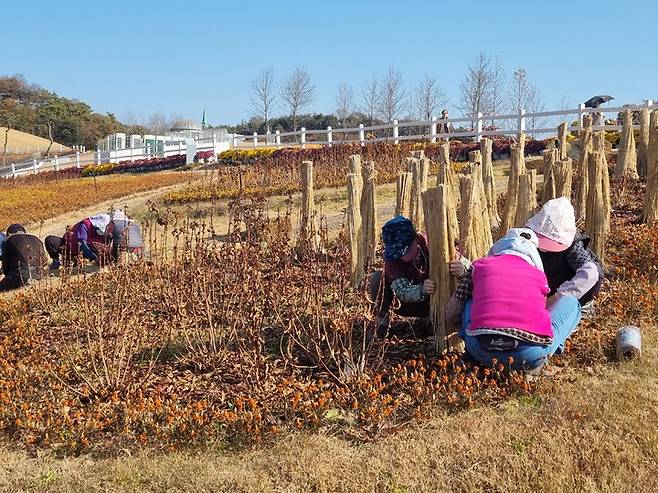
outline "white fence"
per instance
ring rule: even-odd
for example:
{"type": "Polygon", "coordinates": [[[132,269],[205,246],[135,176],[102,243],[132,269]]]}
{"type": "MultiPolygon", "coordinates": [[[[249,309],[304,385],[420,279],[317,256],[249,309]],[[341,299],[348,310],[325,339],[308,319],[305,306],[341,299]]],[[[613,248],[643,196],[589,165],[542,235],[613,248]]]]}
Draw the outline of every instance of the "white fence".
{"type": "MultiPolygon", "coordinates": [[[[569,131],[578,131],[582,123],[583,115],[589,113],[614,114],[615,122],[617,112],[628,110],[657,109],[658,105],[648,99],[644,105],[637,106],[586,108],[582,103],[577,109],[526,113],[522,108],[517,114],[495,115],[484,115],[480,113],[474,118],[453,118],[440,120],[435,117],[427,121],[413,121],[399,122],[395,120],[387,124],[368,126],[361,124],[357,127],[334,129],[330,126],[325,130],[307,130],[302,127],[299,131],[282,133],[277,131],[273,134],[260,134],[255,133],[251,136],[233,136],[232,148],[282,147],[295,146],[305,147],[307,143],[326,145],[330,146],[335,143],[359,143],[364,146],[366,142],[391,142],[396,144],[405,140],[427,140],[434,143],[439,139],[462,137],[471,137],[479,142],[482,137],[514,135],[522,131],[532,135],[555,134],[556,130],[555,126],[548,127],[540,126],[528,126],[528,122],[543,122],[550,117],[576,122],[569,126],[569,131]],[[437,133],[438,125],[450,122],[453,127],[465,127],[471,130],[437,133]],[[484,124],[492,124],[493,129],[486,129],[484,124]]],[[[617,124],[607,125],[593,125],[593,130],[620,130],[622,126],[617,124]]]]}
{"type": "Polygon", "coordinates": [[[128,161],[133,162],[140,159],[150,159],[185,154],[188,163],[192,161],[196,152],[212,150],[215,155],[230,148],[230,144],[226,142],[219,142],[215,139],[203,139],[195,140],[189,139],[186,143],[182,141],[174,144],[160,144],[156,146],[147,145],[143,147],[110,151],[96,151],[85,153],[78,151],[73,154],[62,156],[56,156],[52,158],[39,160],[35,158],[31,160],[18,163],[12,163],[4,168],[0,168],[0,177],[15,177],[27,174],[35,174],[45,171],[59,170],[72,167],[83,168],[89,165],[96,165],[106,163],[117,163],[121,161],[128,161]]]}

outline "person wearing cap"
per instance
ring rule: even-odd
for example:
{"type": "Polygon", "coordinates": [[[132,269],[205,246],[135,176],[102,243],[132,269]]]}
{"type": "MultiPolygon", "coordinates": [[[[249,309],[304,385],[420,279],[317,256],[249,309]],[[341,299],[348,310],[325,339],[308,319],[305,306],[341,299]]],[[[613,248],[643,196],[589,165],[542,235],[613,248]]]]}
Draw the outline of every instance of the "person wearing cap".
{"type": "MultiPolygon", "coordinates": [[[[417,231],[411,221],[406,217],[398,215],[387,222],[382,228],[382,237],[384,245],[384,269],[376,271],[371,275],[369,288],[371,299],[375,301],[378,325],[377,336],[381,338],[386,336],[389,326],[389,312],[395,298],[400,302],[394,312],[400,316],[428,319],[430,307],[429,296],[435,292],[435,283],[429,279],[429,252],[425,235],[417,231]]],[[[456,259],[450,266],[451,271],[461,266],[461,259],[456,259]]],[[[431,329],[428,321],[427,327],[431,329]]]]}
{"type": "Polygon", "coordinates": [[[3,243],[1,257],[3,278],[0,282],[0,291],[6,291],[20,288],[44,277],[47,265],[47,259],[44,249],[44,245],[38,237],[27,233],[25,228],[20,224],[13,224],[6,229],[6,238],[3,243]]]}
{"type": "Polygon", "coordinates": [[[466,351],[470,357],[487,366],[494,364],[494,360],[531,373],[539,371],[551,355],[561,350],[581,318],[580,306],[576,297],[565,295],[547,306],[547,297],[550,291],[539,252],[537,235],[530,228],[513,228],[492,246],[487,256],[475,261],[462,278],[446,309],[447,319],[454,324],[461,324],[459,334],[465,342],[466,351]]]}
{"type": "Polygon", "coordinates": [[[526,226],[534,231],[538,238],[538,247],[548,281],[551,297],[570,296],[577,298],[583,306],[590,308],[594,297],[600,290],[604,277],[603,267],[597,256],[587,248],[590,241],[588,237],[577,231],[574,208],[568,198],[560,197],[546,202],[540,211],[527,221],[526,226]]]}
{"type": "Polygon", "coordinates": [[[76,224],[71,228],[67,227],[64,237],[50,236],[46,237],[45,244],[48,254],[52,260],[51,269],[59,268],[63,254],[66,264],[71,262],[75,263],[79,255],[88,260],[101,263],[107,260],[110,256],[109,242],[106,237],[106,230],[111,220],[111,216],[105,212],[84,219],[76,224]]]}

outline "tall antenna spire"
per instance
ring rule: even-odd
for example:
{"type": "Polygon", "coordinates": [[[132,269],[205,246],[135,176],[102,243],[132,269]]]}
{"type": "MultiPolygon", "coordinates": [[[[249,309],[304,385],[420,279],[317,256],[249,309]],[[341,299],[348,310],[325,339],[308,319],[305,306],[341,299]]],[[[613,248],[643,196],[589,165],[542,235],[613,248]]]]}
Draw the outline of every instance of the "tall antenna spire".
{"type": "Polygon", "coordinates": [[[206,128],[207,125],[206,120],[206,109],[204,106],[202,121],[202,128],[206,128]]]}

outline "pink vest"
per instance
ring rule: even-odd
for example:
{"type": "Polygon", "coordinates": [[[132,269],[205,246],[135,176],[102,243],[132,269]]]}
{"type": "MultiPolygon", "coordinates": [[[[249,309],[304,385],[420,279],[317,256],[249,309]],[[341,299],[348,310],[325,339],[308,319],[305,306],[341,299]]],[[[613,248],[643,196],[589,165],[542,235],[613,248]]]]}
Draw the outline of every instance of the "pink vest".
{"type": "Polygon", "coordinates": [[[520,257],[510,254],[482,258],[473,264],[473,301],[471,315],[471,328],[514,328],[545,337],[553,337],[553,333],[549,313],[546,308],[546,295],[550,292],[545,274],[520,257]]]}

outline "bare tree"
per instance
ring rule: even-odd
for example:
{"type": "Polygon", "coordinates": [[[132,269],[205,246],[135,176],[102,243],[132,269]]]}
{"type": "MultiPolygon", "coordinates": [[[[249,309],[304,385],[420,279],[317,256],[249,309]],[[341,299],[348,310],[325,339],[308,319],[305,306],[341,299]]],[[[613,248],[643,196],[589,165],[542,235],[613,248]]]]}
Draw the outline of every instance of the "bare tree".
{"type": "MultiPolygon", "coordinates": [[[[499,115],[505,111],[505,94],[506,87],[505,72],[500,57],[497,57],[491,61],[490,81],[487,98],[488,102],[486,112],[490,115],[499,115]]],[[[495,126],[495,120],[491,120],[491,126],[495,126]]]]}
{"type": "Polygon", "coordinates": [[[460,97],[459,108],[465,116],[474,117],[479,113],[486,114],[497,114],[503,109],[503,97],[505,76],[503,66],[499,58],[493,58],[489,55],[481,52],[468,68],[466,75],[459,85],[460,97]]]}
{"type": "Polygon", "coordinates": [[[312,103],[315,99],[315,89],[310,76],[306,70],[301,68],[296,68],[294,72],[287,78],[281,89],[281,97],[284,103],[284,106],[292,118],[293,130],[297,130],[297,118],[301,111],[312,103]]]}
{"type": "Polygon", "coordinates": [[[438,80],[434,77],[426,74],[419,86],[416,89],[415,100],[416,106],[415,111],[418,117],[423,120],[430,120],[432,116],[436,116],[438,110],[446,105],[448,100],[444,92],[438,84],[438,80]]]}
{"type": "MultiPolygon", "coordinates": [[[[538,89],[529,79],[525,68],[519,68],[514,72],[510,86],[509,92],[510,112],[518,112],[523,109],[530,113],[535,113],[543,111],[544,107],[544,102],[538,89]]],[[[540,119],[536,117],[529,117],[530,128],[536,128],[539,123],[540,119]]]]}
{"type": "Polygon", "coordinates": [[[478,113],[482,113],[486,111],[488,102],[487,100],[491,77],[491,62],[489,57],[483,53],[480,53],[473,63],[469,66],[465,78],[459,83],[460,96],[459,108],[466,117],[475,117],[478,113]]]}
{"type": "Polygon", "coordinates": [[[361,90],[361,110],[368,117],[371,126],[374,125],[374,121],[377,110],[380,104],[380,84],[377,78],[373,76],[372,78],[366,79],[361,90]]]}
{"type": "Polygon", "coordinates": [[[146,124],[146,128],[154,134],[157,135],[161,135],[167,130],[171,128],[171,120],[167,118],[165,114],[161,112],[157,111],[149,116],[146,124]]]}
{"type": "Polygon", "coordinates": [[[250,95],[252,107],[255,114],[263,119],[266,127],[266,133],[270,132],[269,122],[271,114],[271,108],[276,96],[276,82],[273,69],[269,68],[262,69],[259,75],[251,81],[251,95],[250,95]]]}
{"type": "Polygon", "coordinates": [[[346,121],[352,113],[354,104],[353,99],[353,88],[346,83],[342,83],[338,86],[338,90],[336,96],[336,116],[344,128],[346,125],[346,121]]]}
{"type": "Polygon", "coordinates": [[[398,117],[401,110],[405,107],[407,96],[403,83],[402,76],[398,69],[393,68],[389,68],[384,78],[379,99],[379,113],[384,121],[389,122],[398,117]]]}

